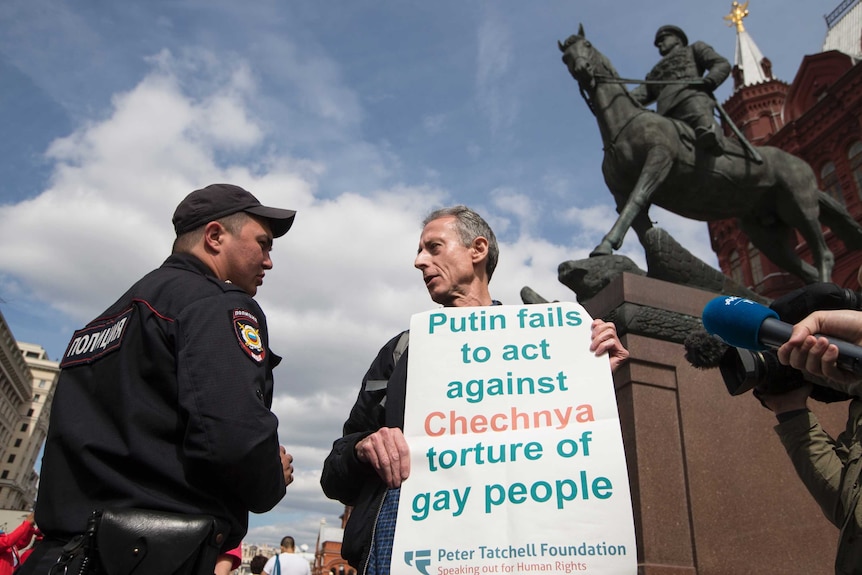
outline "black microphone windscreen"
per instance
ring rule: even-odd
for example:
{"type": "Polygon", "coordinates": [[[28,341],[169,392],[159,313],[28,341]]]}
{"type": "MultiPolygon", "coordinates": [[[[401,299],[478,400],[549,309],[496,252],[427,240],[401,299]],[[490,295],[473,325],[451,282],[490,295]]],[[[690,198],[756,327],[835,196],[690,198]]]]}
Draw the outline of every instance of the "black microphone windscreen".
{"type": "Polygon", "coordinates": [[[716,337],[709,334],[705,331],[693,331],[684,339],[685,358],[693,367],[701,369],[708,369],[718,367],[723,356],[729,346],[716,337]]]}

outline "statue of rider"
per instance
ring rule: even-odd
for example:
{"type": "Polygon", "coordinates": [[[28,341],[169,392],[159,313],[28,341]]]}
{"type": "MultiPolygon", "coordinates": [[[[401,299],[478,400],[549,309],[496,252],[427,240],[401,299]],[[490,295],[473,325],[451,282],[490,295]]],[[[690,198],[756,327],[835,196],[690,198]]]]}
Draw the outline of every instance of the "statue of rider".
{"type": "Polygon", "coordinates": [[[630,94],[644,106],[655,101],[658,114],[684,121],[694,129],[697,147],[718,155],[722,154],[718,125],[714,119],[715,101],[711,93],[730,75],[731,64],[706,43],[697,41],[689,45],[687,35],[678,26],[664,25],[657,30],[654,43],[662,58],[646,76],[646,83],[635,88],[630,94]],[[654,84],[649,81],[660,81],[654,84]]]}

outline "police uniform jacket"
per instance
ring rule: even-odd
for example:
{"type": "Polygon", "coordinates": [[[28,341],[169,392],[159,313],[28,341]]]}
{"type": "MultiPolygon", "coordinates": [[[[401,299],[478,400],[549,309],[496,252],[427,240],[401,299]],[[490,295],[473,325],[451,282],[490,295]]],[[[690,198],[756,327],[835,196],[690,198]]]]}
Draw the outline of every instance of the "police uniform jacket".
{"type": "Polygon", "coordinates": [[[92,510],[110,507],[132,507],[180,513],[211,514],[230,528],[221,550],[235,548],[246,533],[248,512],[266,512],[285,495],[275,416],[270,410],[273,392],[272,368],[281,360],[269,350],[265,316],[255,301],[244,291],[215,277],[204,263],[190,254],[173,254],[160,267],[141,279],[102,315],[74,334],[62,360],[45,448],[35,519],[47,538],[64,540],[84,531],[92,510]]]}
{"type": "Polygon", "coordinates": [[[703,87],[694,87],[683,83],[677,84],[655,85],[646,84],[636,87],[631,93],[636,100],[645,105],[656,101],[656,112],[662,115],[675,117],[673,110],[683,104],[694,105],[704,108],[705,112],[711,114],[713,101],[704,90],[708,88],[709,92],[726,80],[731,70],[729,62],[706,43],[698,41],[688,46],[680,46],[662,58],[646,76],[646,80],[659,80],[663,81],[704,79],[711,86],[703,87]]]}
{"type": "Polygon", "coordinates": [[[859,499],[862,488],[860,484],[862,469],[862,400],[854,399],[849,404],[849,415],[845,430],[834,440],[823,429],[814,414],[807,411],[778,424],[775,428],[799,476],[826,516],[840,531],[834,572],[839,575],[862,574],[862,510],[859,499]]]}
{"type": "Polygon", "coordinates": [[[407,373],[407,351],[396,361],[393,353],[402,334],[399,334],[384,345],[366,373],[357,399],[343,428],[343,436],[334,442],[330,453],[324,463],[321,478],[321,485],[325,494],[331,498],[353,507],[343,534],[341,555],[362,574],[370,551],[375,525],[387,488],[376,472],[369,464],[359,461],[355,452],[355,446],[360,440],[383,427],[396,427],[403,429],[407,373]]]}

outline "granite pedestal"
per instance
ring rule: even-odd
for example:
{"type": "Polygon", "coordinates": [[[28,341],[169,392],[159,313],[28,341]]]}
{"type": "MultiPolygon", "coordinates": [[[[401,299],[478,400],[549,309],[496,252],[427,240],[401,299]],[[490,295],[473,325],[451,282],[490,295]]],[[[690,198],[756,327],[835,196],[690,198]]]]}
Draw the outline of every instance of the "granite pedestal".
{"type": "MultiPolygon", "coordinates": [[[[702,309],[716,294],[624,272],[584,305],[592,316],[615,320],[632,359],[615,373],[615,384],[630,478],[638,549],[639,574],[646,575],[831,575],[839,530],[828,522],[798,478],[773,428],[776,418],[749,393],[735,398],[728,394],[717,369],[697,370],[685,360],[682,340],[691,329],[699,326],[702,309]]],[[[833,438],[843,429],[847,411],[846,403],[824,405],[810,400],[811,406],[833,438]]]]}

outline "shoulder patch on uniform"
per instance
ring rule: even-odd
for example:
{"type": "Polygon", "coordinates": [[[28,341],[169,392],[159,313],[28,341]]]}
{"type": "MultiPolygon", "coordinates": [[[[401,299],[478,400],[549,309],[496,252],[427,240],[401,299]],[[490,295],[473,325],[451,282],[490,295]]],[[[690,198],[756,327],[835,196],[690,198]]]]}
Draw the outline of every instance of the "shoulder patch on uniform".
{"type": "Polygon", "coordinates": [[[127,326],[134,309],[130,308],[113,317],[100,319],[97,323],[79,330],[74,333],[60,364],[60,368],[64,368],[93,362],[120,347],[127,326]]]}
{"type": "Polygon", "coordinates": [[[241,348],[251,359],[258,363],[262,363],[266,356],[266,350],[261,339],[259,323],[255,315],[247,310],[241,309],[235,309],[231,312],[231,317],[236,335],[241,348]]]}

